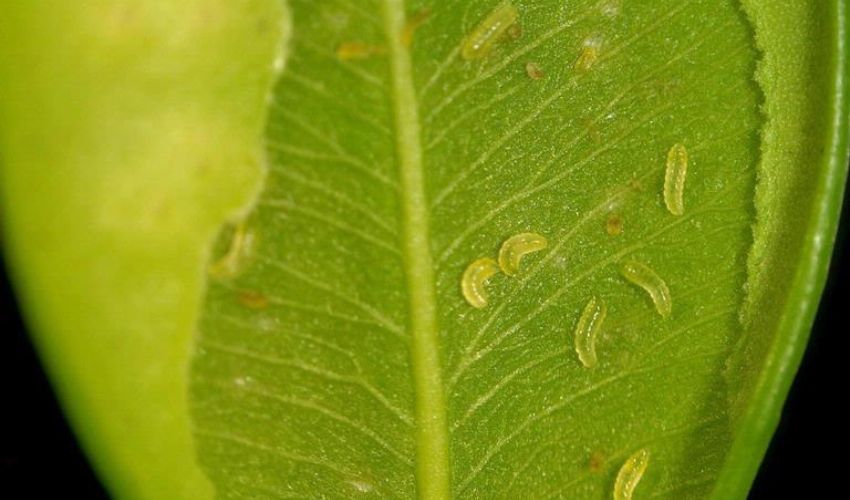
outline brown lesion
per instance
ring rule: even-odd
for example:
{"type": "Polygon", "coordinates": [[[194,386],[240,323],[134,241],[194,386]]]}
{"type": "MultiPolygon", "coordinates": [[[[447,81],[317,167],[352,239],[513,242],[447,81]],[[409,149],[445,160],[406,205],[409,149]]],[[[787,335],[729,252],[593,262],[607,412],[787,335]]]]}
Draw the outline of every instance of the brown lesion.
{"type": "Polygon", "coordinates": [[[541,68],[537,63],[533,62],[528,62],[525,67],[527,75],[533,80],[538,80],[542,79],[545,75],[541,68]]]}
{"type": "Polygon", "coordinates": [[[406,48],[409,48],[412,44],[415,33],[418,29],[420,27],[428,21],[432,12],[430,8],[423,8],[408,18],[408,19],[400,35],[402,45],[406,48]]]}
{"type": "Polygon", "coordinates": [[[522,37],[523,33],[523,29],[521,24],[519,22],[515,22],[515,23],[508,27],[505,34],[508,40],[517,40],[522,37]]]}
{"type": "Polygon", "coordinates": [[[620,235],[623,231],[624,225],[624,221],[622,217],[618,214],[609,214],[606,220],[605,228],[608,235],[612,236],[616,236],[620,235]]]}
{"type": "Polygon", "coordinates": [[[338,44],[336,51],[336,57],[341,61],[361,60],[386,55],[388,51],[386,47],[381,45],[372,44],[360,41],[346,41],[338,44]]]}
{"type": "Polygon", "coordinates": [[[237,297],[240,304],[248,309],[261,310],[267,308],[269,304],[269,300],[267,296],[258,291],[250,290],[243,290],[238,292],[237,297]]]}
{"type": "Polygon", "coordinates": [[[593,474],[597,474],[601,472],[604,466],[605,462],[605,454],[598,450],[591,453],[588,459],[588,470],[593,474]]]}

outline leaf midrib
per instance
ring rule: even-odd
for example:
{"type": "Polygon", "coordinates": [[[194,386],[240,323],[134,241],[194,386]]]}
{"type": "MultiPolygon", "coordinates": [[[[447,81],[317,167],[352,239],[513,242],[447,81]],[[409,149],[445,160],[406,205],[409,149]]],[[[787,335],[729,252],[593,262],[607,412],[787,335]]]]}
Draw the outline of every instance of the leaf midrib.
{"type": "Polygon", "coordinates": [[[399,198],[401,206],[401,239],[403,263],[409,300],[409,325],[411,340],[411,367],[415,393],[416,437],[416,480],[419,499],[449,499],[448,433],[439,354],[439,331],[437,323],[435,281],[429,234],[428,208],[424,182],[420,124],[417,101],[414,89],[411,56],[400,37],[406,22],[404,0],[383,0],[383,16],[389,54],[392,93],[390,97],[395,120],[394,129],[400,183],[399,198]]]}

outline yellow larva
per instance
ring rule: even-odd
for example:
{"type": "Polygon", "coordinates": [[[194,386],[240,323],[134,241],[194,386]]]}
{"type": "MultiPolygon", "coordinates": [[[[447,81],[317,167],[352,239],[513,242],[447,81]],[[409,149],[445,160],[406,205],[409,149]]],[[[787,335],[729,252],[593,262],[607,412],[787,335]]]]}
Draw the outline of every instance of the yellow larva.
{"type": "Polygon", "coordinates": [[[463,275],[461,283],[461,290],[464,297],[469,304],[476,308],[484,308],[487,304],[488,295],[485,289],[486,282],[494,275],[499,272],[499,268],[496,262],[491,258],[485,257],[473,261],[466,269],[463,275]]]}
{"type": "Polygon", "coordinates": [[[659,314],[663,317],[668,317],[672,311],[672,298],[668,287],[662,278],[646,265],[637,261],[631,260],[623,263],[621,269],[621,273],[628,281],[637,285],[644,289],[650,296],[659,314]]]}
{"type": "Polygon", "coordinates": [[[516,22],[518,18],[518,10],[509,2],[504,2],[498,6],[471,31],[462,42],[461,55],[465,60],[479,59],[486,57],[500,39],[516,22]]]}
{"type": "Polygon", "coordinates": [[[226,253],[217,260],[207,269],[212,276],[229,278],[235,276],[239,271],[243,260],[252,250],[254,239],[253,233],[247,230],[244,223],[239,223],[233,229],[232,235],[226,253]]]}
{"type": "Polygon", "coordinates": [[[613,493],[613,500],[631,500],[635,489],[640,481],[648,465],[650,457],[650,452],[646,449],[641,449],[629,457],[620,468],[616,478],[613,493]]]}
{"type": "Polygon", "coordinates": [[[545,237],[535,233],[521,233],[508,238],[502,245],[498,257],[499,266],[504,273],[509,276],[514,276],[519,272],[520,262],[525,255],[545,249],[548,243],[545,237]]]}
{"type": "Polygon", "coordinates": [[[586,368],[593,368],[597,363],[597,356],[595,348],[596,339],[607,314],[607,307],[604,302],[596,297],[592,297],[586,305],[577,323],[574,334],[575,349],[579,359],[586,368]]]}
{"type": "Polygon", "coordinates": [[[667,208],[673,215],[682,215],[684,211],[683,195],[688,163],[688,153],[684,145],[677,143],[671,147],[667,154],[665,178],[663,191],[664,201],[667,208]]]}
{"type": "Polygon", "coordinates": [[[588,38],[583,44],[578,57],[574,64],[574,69],[578,71],[588,71],[596,62],[599,56],[599,52],[603,41],[599,38],[588,38]]]}

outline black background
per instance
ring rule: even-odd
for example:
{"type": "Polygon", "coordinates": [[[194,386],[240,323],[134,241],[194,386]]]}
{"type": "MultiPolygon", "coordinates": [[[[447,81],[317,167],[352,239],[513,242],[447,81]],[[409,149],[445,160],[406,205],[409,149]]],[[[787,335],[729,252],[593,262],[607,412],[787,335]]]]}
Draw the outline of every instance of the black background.
{"type": "MultiPolygon", "coordinates": [[[[846,490],[842,459],[829,452],[830,448],[845,449],[847,414],[840,401],[846,401],[847,390],[843,378],[848,358],[843,337],[850,334],[847,321],[850,248],[848,242],[849,212],[845,201],[842,226],[833,256],[833,264],[805,358],[793,385],[781,422],[751,493],[751,499],[783,498],[804,490],[807,498],[836,495],[846,490]]],[[[0,336],[0,498],[17,499],[50,498],[61,494],[64,498],[103,499],[108,498],[86,461],[63,417],[25,331],[5,270],[0,265],[0,319],[3,332],[0,336]]]]}

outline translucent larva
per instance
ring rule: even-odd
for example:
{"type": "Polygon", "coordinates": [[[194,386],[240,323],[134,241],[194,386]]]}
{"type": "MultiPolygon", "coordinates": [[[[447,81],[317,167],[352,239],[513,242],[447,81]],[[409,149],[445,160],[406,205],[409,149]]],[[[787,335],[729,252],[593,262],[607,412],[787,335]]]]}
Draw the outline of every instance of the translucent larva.
{"type": "Polygon", "coordinates": [[[381,46],[373,45],[356,41],[342,42],[337,48],[336,53],[337,58],[342,61],[365,59],[386,54],[386,48],[381,46]]]}
{"type": "Polygon", "coordinates": [[[534,80],[539,80],[543,78],[544,74],[542,70],[539,65],[533,62],[526,63],[526,72],[529,77],[534,80]]]}
{"type": "Polygon", "coordinates": [[[578,71],[588,71],[597,61],[602,44],[602,40],[599,38],[589,38],[584,41],[578,57],[574,65],[574,69],[578,71]]]}
{"type": "Polygon", "coordinates": [[[635,489],[640,481],[648,465],[650,457],[650,452],[646,449],[641,449],[629,457],[620,468],[616,478],[613,493],[614,500],[631,500],[635,489]]]}
{"type": "Polygon", "coordinates": [[[520,262],[525,255],[545,249],[548,243],[545,237],[535,233],[521,233],[508,238],[502,245],[498,257],[499,266],[504,273],[509,276],[514,276],[519,272],[520,262]]]}
{"type": "Polygon", "coordinates": [[[586,305],[582,312],[576,325],[574,334],[575,350],[581,363],[587,368],[592,368],[597,365],[596,343],[596,339],[607,314],[607,307],[603,301],[597,297],[593,297],[586,305]]]}
{"type": "Polygon", "coordinates": [[[230,229],[228,246],[220,257],[211,264],[207,271],[213,276],[229,278],[235,276],[239,271],[244,259],[252,250],[254,242],[254,237],[252,232],[247,229],[243,222],[229,228],[230,229]]]}
{"type": "Polygon", "coordinates": [[[640,262],[631,260],[622,264],[621,273],[627,280],[643,288],[650,296],[659,314],[663,317],[668,317],[672,311],[672,298],[668,287],[664,280],[650,268],[647,265],[640,262]]]}
{"type": "Polygon", "coordinates": [[[473,261],[466,269],[463,275],[461,283],[461,290],[464,297],[469,304],[477,308],[482,308],[486,306],[488,297],[485,288],[486,282],[494,275],[499,272],[498,264],[491,258],[485,257],[473,261]]]}
{"type": "Polygon", "coordinates": [[[518,20],[518,10],[509,2],[504,2],[498,6],[469,33],[463,41],[461,49],[461,56],[467,60],[480,59],[487,56],[496,44],[518,20]]]}
{"type": "Polygon", "coordinates": [[[667,154],[665,178],[663,192],[664,201],[667,208],[673,215],[682,215],[684,211],[683,195],[688,163],[688,153],[684,145],[677,143],[671,147],[667,154]]]}

